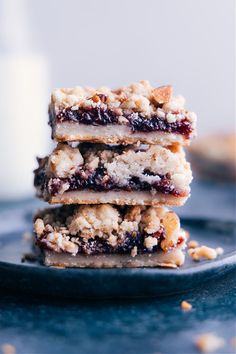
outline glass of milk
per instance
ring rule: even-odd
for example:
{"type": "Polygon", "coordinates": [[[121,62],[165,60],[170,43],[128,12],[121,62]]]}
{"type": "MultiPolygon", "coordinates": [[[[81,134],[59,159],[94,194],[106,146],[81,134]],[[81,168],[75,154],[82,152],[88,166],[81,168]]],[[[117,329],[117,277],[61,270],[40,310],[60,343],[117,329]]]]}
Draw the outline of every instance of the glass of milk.
{"type": "Polygon", "coordinates": [[[48,68],[46,58],[39,54],[33,52],[29,49],[30,45],[29,31],[27,25],[26,7],[27,3],[23,0],[1,0],[0,7],[0,20],[2,28],[0,40],[0,133],[0,200],[14,200],[33,196],[33,170],[36,166],[36,157],[39,153],[42,154],[46,153],[50,134],[47,124],[47,105],[49,89],[48,80],[48,68]]]}

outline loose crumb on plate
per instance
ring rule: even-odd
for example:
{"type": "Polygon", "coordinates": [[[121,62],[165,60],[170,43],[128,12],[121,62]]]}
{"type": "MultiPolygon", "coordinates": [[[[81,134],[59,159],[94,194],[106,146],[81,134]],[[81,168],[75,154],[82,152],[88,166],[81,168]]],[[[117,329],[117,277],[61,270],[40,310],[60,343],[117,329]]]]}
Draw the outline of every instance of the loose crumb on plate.
{"type": "Polygon", "coordinates": [[[188,243],[188,248],[195,248],[199,246],[199,243],[195,240],[190,240],[188,243]]]}
{"type": "MultiPolygon", "coordinates": [[[[218,249],[216,249],[209,247],[203,245],[195,248],[189,248],[188,252],[189,256],[191,256],[194,261],[200,261],[200,259],[204,259],[213,260],[220,254],[218,249]]],[[[222,252],[221,250],[220,252],[222,252]]]]}
{"type": "Polygon", "coordinates": [[[1,348],[3,354],[16,354],[16,350],[14,346],[10,344],[6,343],[2,345],[1,348]]]}
{"type": "Polygon", "coordinates": [[[192,309],[192,305],[188,302],[186,301],[182,301],[181,304],[181,309],[184,311],[190,311],[192,309]]]}
{"type": "Polygon", "coordinates": [[[201,335],[196,338],[195,344],[198,350],[203,353],[208,353],[213,352],[221,348],[225,345],[225,340],[221,337],[214,335],[216,334],[210,333],[206,333],[201,335]]]}

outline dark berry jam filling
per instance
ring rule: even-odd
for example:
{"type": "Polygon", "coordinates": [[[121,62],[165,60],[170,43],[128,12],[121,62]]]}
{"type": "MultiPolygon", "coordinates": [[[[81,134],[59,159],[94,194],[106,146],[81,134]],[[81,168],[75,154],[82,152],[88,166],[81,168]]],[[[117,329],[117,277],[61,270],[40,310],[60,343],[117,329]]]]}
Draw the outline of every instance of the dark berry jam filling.
{"type": "MultiPolygon", "coordinates": [[[[142,132],[148,132],[159,131],[171,133],[177,133],[185,136],[189,136],[192,131],[191,122],[186,118],[180,121],[169,123],[165,118],[161,118],[155,115],[147,119],[147,118],[138,113],[133,113],[124,115],[124,116],[128,121],[127,125],[130,127],[133,132],[137,131],[142,132]]],[[[80,108],[73,110],[69,107],[59,112],[56,116],[57,121],[60,123],[65,121],[78,122],[82,124],[89,125],[97,125],[118,124],[118,120],[119,116],[113,111],[109,109],[105,109],[100,107],[88,108],[90,109],[80,108]]],[[[51,125],[54,118],[53,112],[49,112],[50,116],[51,125]]]]}
{"type": "Polygon", "coordinates": [[[153,116],[149,119],[145,119],[141,116],[136,113],[135,113],[133,114],[132,114],[128,117],[132,131],[148,132],[159,131],[171,133],[177,133],[182,135],[189,136],[192,131],[191,123],[186,118],[180,121],[172,122],[174,123],[168,123],[167,119],[156,117],[158,116],[153,116]]]}
{"type": "MultiPolygon", "coordinates": [[[[79,249],[78,252],[80,254],[86,254],[90,255],[99,254],[130,254],[131,251],[136,245],[138,253],[153,253],[160,249],[160,243],[164,238],[164,232],[162,227],[158,233],[150,235],[153,237],[156,237],[158,241],[157,245],[152,248],[152,250],[147,249],[144,245],[144,241],[145,237],[150,236],[144,232],[138,232],[130,234],[131,233],[126,233],[123,239],[118,241],[116,246],[112,246],[108,243],[106,239],[98,238],[100,237],[91,238],[86,241],[85,242],[83,237],[77,237],[77,244],[79,249]]],[[[41,248],[50,249],[50,245],[46,239],[46,235],[41,238],[36,240],[37,245],[41,247],[41,248]]]]}
{"type": "Polygon", "coordinates": [[[88,125],[101,125],[114,124],[118,123],[118,116],[112,111],[108,109],[103,109],[100,107],[96,107],[94,108],[84,109],[80,108],[76,110],[73,110],[69,108],[67,108],[62,111],[58,113],[57,118],[58,122],[69,121],[77,122],[88,125]]]}
{"type": "MultiPolygon", "coordinates": [[[[55,196],[59,194],[65,184],[67,185],[66,191],[75,191],[79,190],[88,189],[99,192],[106,191],[114,190],[139,191],[150,191],[154,190],[161,193],[166,194],[170,194],[177,197],[182,195],[178,190],[177,191],[171,182],[169,173],[163,176],[159,175],[160,179],[159,181],[151,184],[147,182],[141,180],[137,177],[132,177],[127,181],[127,185],[123,186],[118,185],[109,177],[105,168],[103,167],[98,167],[93,174],[87,175],[80,171],[80,172],[70,177],[66,178],[52,178],[48,179],[40,168],[35,171],[34,185],[43,193],[46,189],[50,196],[55,196]]],[[[154,174],[146,169],[145,174],[153,175],[154,174]]]]}

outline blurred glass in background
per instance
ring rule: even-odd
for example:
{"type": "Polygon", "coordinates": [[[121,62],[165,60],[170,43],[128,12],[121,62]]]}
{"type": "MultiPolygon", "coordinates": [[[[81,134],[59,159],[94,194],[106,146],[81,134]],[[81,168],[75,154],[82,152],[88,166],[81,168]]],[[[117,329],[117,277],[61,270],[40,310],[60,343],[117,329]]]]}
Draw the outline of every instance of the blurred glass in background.
{"type": "Polygon", "coordinates": [[[32,170],[35,165],[35,158],[37,154],[46,152],[47,143],[45,137],[47,133],[46,117],[49,86],[47,60],[42,54],[37,52],[37,46],[33,41],[29,24],[27,8],[27,2],[23,0],[0,0],[0,22],[1,26],[0,39],[0,110],[1,117],[0,160],[0,200],[16,199],[33,195],[32,170]]]}

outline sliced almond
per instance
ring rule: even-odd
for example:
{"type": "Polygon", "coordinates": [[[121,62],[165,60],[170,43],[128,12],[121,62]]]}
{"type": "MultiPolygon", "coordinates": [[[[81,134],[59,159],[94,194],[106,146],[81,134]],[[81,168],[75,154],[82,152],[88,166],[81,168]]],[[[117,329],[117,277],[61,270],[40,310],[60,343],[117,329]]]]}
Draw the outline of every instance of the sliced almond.
{"type": "Polygon", "coordinates": [[[153,98],[156,103],[161,104],[169,102],[170,99],[172,95],[173,89],[171,85],[167,85],[169,86],[163,86],[156,88],[152,91],[153,98]]]}
{"type": "Polygon", "coordinates": [[[178,217],[174,212],[170,211],[164,215],[162,222],[165,232],[165,238],[161,243],[161,248],[166,251],[171,248],[175,246],[177,244],[180,228],[180,221],[178,217]]]}

